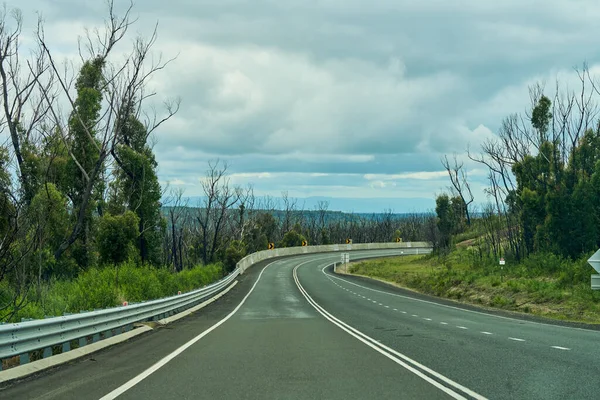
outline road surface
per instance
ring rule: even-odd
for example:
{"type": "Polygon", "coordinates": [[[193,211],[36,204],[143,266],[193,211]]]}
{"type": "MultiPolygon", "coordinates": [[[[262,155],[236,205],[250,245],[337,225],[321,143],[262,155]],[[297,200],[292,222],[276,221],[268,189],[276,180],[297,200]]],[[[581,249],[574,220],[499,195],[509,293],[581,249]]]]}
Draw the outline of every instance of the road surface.
{"type": "MultiPolygon", "coordinates": [[[[283,259],[254,266],[240,278],[240,283],[229,294],[198,313],[175,324],[95,354],[85,359],[0,390],[0,398],[83,399],[221,399],[449,399],[453,398],[528,399],[583,399],[600,397],[600,351],[598,347],[600,332],[538,323],[477,312],[408,296],[406,292],[368,280],[333,274],[329,265],[340,258],[339,254],[312,254],[283,259]]],[[[351,253],[351,259],[372,255],[377,252],[351,253]]]]}

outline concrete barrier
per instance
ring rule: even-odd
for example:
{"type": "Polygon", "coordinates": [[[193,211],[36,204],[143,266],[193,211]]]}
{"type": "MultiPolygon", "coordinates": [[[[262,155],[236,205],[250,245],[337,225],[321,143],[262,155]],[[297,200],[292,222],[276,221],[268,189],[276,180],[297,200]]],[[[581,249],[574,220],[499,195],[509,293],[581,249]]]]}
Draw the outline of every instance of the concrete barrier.
{"type": "Polygon", "coordinates": [[[368,243],[346,244],[322,245],[317,246],[291,247],[260,251],[249,255],[245,257],[237,263],[237,268],[239,268],[240,274],[254,264],[267,259],[279,257],[306,254],[322,253],[348,251],[375,250],[403,249],[406,248],[433,248],[432,244],[428,242],[406,242],[394,243],[368,243]]]}

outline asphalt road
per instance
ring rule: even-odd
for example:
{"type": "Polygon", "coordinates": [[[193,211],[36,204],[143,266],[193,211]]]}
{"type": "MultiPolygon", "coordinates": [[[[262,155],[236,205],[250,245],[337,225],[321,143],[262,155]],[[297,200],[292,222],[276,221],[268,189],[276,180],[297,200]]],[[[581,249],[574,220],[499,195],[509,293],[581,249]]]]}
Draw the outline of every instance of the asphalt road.
{"type": "MultiPolygon", "coordinates": [[[[600,397],[600,350],[597,346],[600,332],[545,324],[502,317],[427,301],[377,282],[334,274],[326,267],[339,259],[339,254],[299,256],[253,266],[230,293],[199,312],[172,325],[95,354],[87,358],[0,389],[0,398],[79,399],[119,398],[124,399],[348,399],[392,399],[485,398],[496,399],[584,399],[600,397]]],[[[351,258],[375,253],[352,253],[351,258]]]]}

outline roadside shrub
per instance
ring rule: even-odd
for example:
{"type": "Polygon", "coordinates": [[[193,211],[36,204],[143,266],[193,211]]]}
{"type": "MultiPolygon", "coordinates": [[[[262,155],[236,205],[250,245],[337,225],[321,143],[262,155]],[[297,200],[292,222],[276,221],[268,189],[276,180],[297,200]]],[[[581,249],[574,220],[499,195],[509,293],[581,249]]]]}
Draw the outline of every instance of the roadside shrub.
{"type": "Polygon", "coordinates": [[[220,264],[212,264],[205,266],[199,266],[192,269],[182,271],[174,276],[177,289],[183,292],[188,291],[202,287],[221,278],[223,275],[223,266],[220,264]]]}
{"type": "MultiPolygon", "coordinates": [[[[30,290],[21,309],[13,315],[10,321],[17,322],[24,318],[40,319],[46,316],[59,316],[65,313],[75,313],[117,306],[123,301],[137,302],[175,295],[178,290],[188,291],[202,287],[221,278],[224,270],[222,264],[213,264],[205,266],[199,266],[176,274],[166,269],[161,269],[147,266],[139,267],[130,262],[119,265],[119,287],[116,286],[116,272],[114,267],[92,268],[79,274],[76,279],[69,281],[53,280],[42,286],[39,299],[36,290],[30,290]]],[[[14,294],[8,290],[7,285],[0,284],[0,298],[8,303],[14,294]]],[[[6,310],[8,315],[12,310],[6,310]]]]}
{"type": "Polygon", "coordinates": [[[78,312],[81,310],[90,310],[111,307],[117,305],[119,300],[115,282],[116,282],[116,274],[114,268],[104,268],[102,269],[92,268],[84,273],[80,274],[76,280],[72,282],[72,285],[64,285],[63,290],[67,289],[70,291],[65,294],[68,300],[68,305],[69,312],[78,312]]]}
{"type": "Polygon", "coordinates": [[[119,269],[119,293],[121,298],[130,302],[139,302],[145,300],[157,299],[166,295],[160,281],[157,276],[156,269],[151,267],[137,267],[129,263],[125,263],[119,269]]]}

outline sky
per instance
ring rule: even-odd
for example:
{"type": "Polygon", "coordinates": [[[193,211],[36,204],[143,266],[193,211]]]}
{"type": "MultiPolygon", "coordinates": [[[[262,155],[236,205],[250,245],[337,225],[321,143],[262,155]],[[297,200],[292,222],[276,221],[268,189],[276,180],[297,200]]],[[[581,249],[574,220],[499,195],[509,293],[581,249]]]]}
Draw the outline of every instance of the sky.
{"type": "MultiPolygon", "coordinates": [[[[574,68],[587,62],[594,70],[600,61],[596,40],[600,35],[600,3],[595,1],[437,0],[321,0],[137,0],[131,13],[138,19],[125,40],[129,44],[137,34],[148,35],[158,22],[158,38],[153,51],[175,59],[149,83],[159,99],[181,97],[181,111],[156,132],[155,150],[161,184],[184,189],[187,196],[202,196],[201,180],[211,160],[227,160],[232,184],[253,184],[256,195],[280,196],[282,191],[301,199],[328,199],[330,209],[371,213],[388,207],[396,212],[427,211],[434,207],[434,197],[450,185],[439,158],[456,153],[464,161],[477,203],[486,202],[487,170],[465,158],[466,148],[476,153],[485,140],[493,138],[505,116],[525,110],[529,103],[528,86],[540,81],[574,80],[574,68]]],[[[38,12],[44,17],[47,40],[56,55],[68,58],[77,54],[77,35],[102,24],[106,11],[105,2],[86,0],[8,0],[7,8],[20,7],[25,21],[24,38],[31,34],[38,12]]],[[[115,0],[116,10],[124,10],[128,1],[115,0]]]]}

